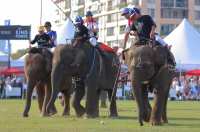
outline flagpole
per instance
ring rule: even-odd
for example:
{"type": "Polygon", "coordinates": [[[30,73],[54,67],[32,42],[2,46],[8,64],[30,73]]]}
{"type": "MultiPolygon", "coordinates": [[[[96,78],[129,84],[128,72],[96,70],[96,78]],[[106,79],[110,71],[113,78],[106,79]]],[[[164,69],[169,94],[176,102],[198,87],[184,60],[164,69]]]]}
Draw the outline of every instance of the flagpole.
{"type": "Polygon", "coordinates": [[[40,19],[40,25],[42,25],[42,0],[41,1],[41,6],[40,19]]]}

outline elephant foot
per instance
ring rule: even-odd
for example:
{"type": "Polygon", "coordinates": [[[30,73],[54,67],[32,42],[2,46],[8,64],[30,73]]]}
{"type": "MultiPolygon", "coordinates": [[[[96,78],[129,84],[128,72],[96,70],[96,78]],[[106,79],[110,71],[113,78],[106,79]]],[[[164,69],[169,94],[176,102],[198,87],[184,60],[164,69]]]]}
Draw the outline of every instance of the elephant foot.
{"type": "Polygon", "coordinates": [[[28,117],[28,116],[27,112],[26,115],[24,112],[23,117],[28,117]]]}
{"type": "Polygon", "coordinates": [[[113,117],[117,117],[118,115],[118,113],[111,113],[110,116],[113,117]]]}
{"type": "Polygon", "coordinates": [[[82,117],[85,113],[85,108],[82,108],[82,110],[76,111],[76,116],[78,117],[82,117]]]}
{"type": "Polygon", "coordinates": [[[51,112],[50,115],[53,115],[57,113],[57,111],[53,111],[55,112],[51,112]]]}
{"type": "Polygon", "coordinates": [[[143,123],[140,123],[140,126],[143,126],[143,123]]]}
{"type": "Polygon", "coordinates": [[[164,124],[169,124],[168,120],[167,119],[163,120],[162,118],[161,122],[164,124]]]}
{"type": "Polygon", "coordinates": [[[44,113],[39,115],[41,116],[39,117],[48,117],[52,116],[48,113],[44,113]]]}
{"type": "Polygon", "coordinates": [[[107,108],[107,106],[104,106],[104,105],[99,108],[107,108]]]}
{"type": "Polygon", "coordinates": [[[70,113],[68,112],[64,113],[63,113],[59,116],[70,116],[70,113]]]}
{"type": "Polygon", "coordinates": [[[152,123],[149,123],[149,126],[162,126],[162,123],[160,122],[156,122],[152,123]]]}
{"type": "Polygon", "coordinates": [[[147,122],[151,121],[150,120],[151,113],[146,113],[148,114],[144,114],[142,120],[143,118],[143,121],[147,122]]]}
{"type": "Polygon", "coordinates": [[[82,118],[84,119],[94,119],[96,117],[87,115],[82,118]]]}

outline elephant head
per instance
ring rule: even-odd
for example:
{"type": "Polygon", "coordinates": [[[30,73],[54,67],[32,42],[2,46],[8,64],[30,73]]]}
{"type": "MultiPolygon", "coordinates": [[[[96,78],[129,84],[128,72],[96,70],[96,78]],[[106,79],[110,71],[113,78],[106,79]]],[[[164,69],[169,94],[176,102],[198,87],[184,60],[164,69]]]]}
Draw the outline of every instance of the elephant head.
{"type": "Polygon", "coordinates": [[[47,73],[51,71],[52,68],[50,60],[47,60],[49,59],[43,57],[42,55],[38,54],[28,54],[25,59],[24,66],[24,68],[27,80],[26,100],[26,104],[25,109],[23,115],[24,117],[28,117],[28,112],[30,108],[31,102],[31,98],[33,90],[37,83],[37,82],[41,81],[45,79],[47,73]]]}
{"type": "Polygon", "coordinates": [[[83,50],[75,48],[71,45],[60,45],[55,49],[54,53],[52,69],[51,77],[52,87],[52,93],[51,98],[47,107],[47,109],[48,113],[50,109],[54,103],[58,94],[61,81],[62,77],[67,76],[71,76],[75,77],[84,78],[87,73],[88,69],[87,64],[87,58],[83,50]]]}

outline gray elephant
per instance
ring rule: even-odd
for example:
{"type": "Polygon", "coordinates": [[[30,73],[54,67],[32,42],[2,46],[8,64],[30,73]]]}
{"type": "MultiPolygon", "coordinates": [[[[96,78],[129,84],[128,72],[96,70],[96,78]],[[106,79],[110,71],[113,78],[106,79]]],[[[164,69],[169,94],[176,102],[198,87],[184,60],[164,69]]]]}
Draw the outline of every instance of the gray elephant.
{"type": "MultiPolygon", "coordinates": [[[[52,64],[50,60],[46,57],[44,57],[40,54],[36,53],[37,54],[34,54],[31,53],[27,55],[25,59],[24,69],[26,74],[27,81],[26,100],[26,104],[23,115],[24,117],[28,117],[28,113],[30,108],[31,102],[31,98],[34,87],[36,86],[36,97],[38,101],[40,112],[40,116],[50,116],[50,113],[52,114],[56,114],[57,112],[55,106],[56,105],[52,105],[51,110],[52,108],[51,112],[49,113],[46,112],[46,107],[50,99],[51,93],[51,75],[50,75],[52,68],[52,64]]],[[[62,115],[69,115],[70,103],[71,83],[71,77],[66,77],[64,78],[63,78],[61,86],[59,90],[62,91],[65,104],[64,102],[64,109],[62,115]]],[[[52,57],[47,56],[50,58],[52,57]]]]}
{"type": "MultiPolygon", "coordinates": [[[[76,88],[73,94],[72,101],[72,105],[76,111],[76,115],[79,117],[83,116],[86,111],[86,118],[94,118],[99,116],[99,99],[100,91],[103,90],[108,91],[109,100],[111,100],[110,113],[111,116],[118,116],[116,104],[116,87],[117,82],[115,83],[116,79],[118,79],[118,70],[120,67],[118,56],[114,53],[109,53],[109,57],[106,59],[99,54],[93,47],[87,44],[82,44],[79,50],[71,45],[60,45],[55,49],[54,54],[53,60],[52,77],[52,94],[51,99],[47,107],[47,112],[52,107],[55,101],[62,76],[71,76],[75,79],[76,83],[76,88]],[[86,93],[86,102],[85,109],[80,103],[80,102],[86,93]]],[[[82,43],[80,40],[76,43],[82,43]]]]}
{"type": "Polygon", "coordinates": [[[162,123],[168,123],[167,116],[166,117],[167,102],[169,90],[171,85],[174,73],[174,67],[169,65],[166,65],[166,59],[168,56],[168,51],[165,47],[159,46],[154,47],[153,49],[145,45],[136,45],[142,43],[139,41],[137,41],[134,46],[133,46],[129,49],[123,51],[123,59],[124,59],[127,66],[129,67],[130,71],[132,87],[133,87],[134,96],[136,100],[138,108],[138,120],[141,126],[143,125],[142,119],[147,122],[150,120],[149,126],[150,125],[162,125],[162,123]],[[148,89],[152,91],[154,91],[154,107],[152,110],[151,107],[148,101],[148,89]]]}

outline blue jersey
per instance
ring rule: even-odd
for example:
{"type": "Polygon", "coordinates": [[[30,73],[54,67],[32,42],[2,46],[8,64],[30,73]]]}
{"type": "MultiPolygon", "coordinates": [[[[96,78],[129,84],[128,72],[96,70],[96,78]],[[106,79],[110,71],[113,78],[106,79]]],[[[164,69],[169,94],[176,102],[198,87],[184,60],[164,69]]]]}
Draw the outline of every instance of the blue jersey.
{"type": "MultiPolygon", "coordinates": [[[[56,31],[51,30],[49,33],[45,32],[47,34],[48,34],[51,39],[53,38],[51,37],[56,37],[57,39],[57,36],[56,31]]],[[[53,47],[56,47],[57,45],[57,40],[54,40],[56,41],[52,42],[53,47]]]]}

